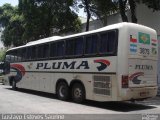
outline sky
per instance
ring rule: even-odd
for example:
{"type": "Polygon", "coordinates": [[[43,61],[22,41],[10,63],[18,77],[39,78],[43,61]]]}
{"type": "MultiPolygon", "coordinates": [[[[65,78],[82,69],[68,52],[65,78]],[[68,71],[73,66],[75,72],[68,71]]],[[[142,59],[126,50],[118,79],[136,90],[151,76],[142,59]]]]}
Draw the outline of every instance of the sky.
{"type": "Polygon", "coordinates": [[[10,3],[13,7],[14,6],[18,5],[18,0],[0,0],[0,6],[1,6],[6,3],[10,3]]]}

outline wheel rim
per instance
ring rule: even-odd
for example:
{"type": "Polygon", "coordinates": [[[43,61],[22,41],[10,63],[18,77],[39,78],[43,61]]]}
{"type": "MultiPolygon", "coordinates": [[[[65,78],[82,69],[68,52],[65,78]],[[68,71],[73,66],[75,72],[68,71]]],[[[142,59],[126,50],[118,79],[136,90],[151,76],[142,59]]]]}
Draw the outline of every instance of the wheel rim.
{"type": "Polygon", "coordinates": [[[59,94],[61,97],[65,97],[66,93],[66,91],[65,86],[60,86],[59,90],[59,94]]]}
{"type": "Polygon", "coordinates": [[[82,96],[82,92],[80,88],[76,88],[74,91],[74,97],[77,98],[81,98],[82,96]]]}

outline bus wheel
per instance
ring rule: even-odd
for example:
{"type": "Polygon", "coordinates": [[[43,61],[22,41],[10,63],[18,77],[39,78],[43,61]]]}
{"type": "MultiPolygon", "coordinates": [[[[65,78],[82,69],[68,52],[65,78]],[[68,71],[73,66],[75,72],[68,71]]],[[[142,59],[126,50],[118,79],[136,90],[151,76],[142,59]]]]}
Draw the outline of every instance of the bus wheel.
{"type": "Polygon", "coordinates": [[[85,97],[85,89],[83,85],[79,83],[75,83],[72,88],[72,94],[71,92],[72,96],[72,100],[77,103],[82,103],[84,101],[85,97]]]}
{"type": "Polygon", "coordinates": [[[56,92],[57,92],[58,99],[63,100],[67,100],[69,96],[69,88],[67,84],[68,83],[63,82],[59,82],[61,83],[58,83],[56,92]]]}
{"type": "Polygon", "coordinates": [[[17,90],[16,82],[13,78],[12,83],[12,88],[13,90],[17,90]]]}

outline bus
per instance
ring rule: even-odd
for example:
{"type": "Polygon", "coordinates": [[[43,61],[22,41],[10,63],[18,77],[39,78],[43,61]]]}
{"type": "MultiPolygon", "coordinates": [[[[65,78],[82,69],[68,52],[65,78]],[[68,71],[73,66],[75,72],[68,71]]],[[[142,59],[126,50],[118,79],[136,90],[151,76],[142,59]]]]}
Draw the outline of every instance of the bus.
{"type": "Polygon", "coordinates": [[[62,36],[55,36],[31,42],[30,42],[25,45],[9,49],[6,53],[4,64],[5,84],[11,85],[13,89],[21,88],[28,89],[56,94],[60,100],[66,100],[70,99],[75,102],[79,103],[84,101],[84,99],[104,102],[105,101],[129,101],[142,100],[156,96],[158,87],[157,86],[157,70],[158,52],[157,35],[156,31],[148,27],[142,25],[124,22],[107,26],[96,30],[60,37],[62,36]]]}

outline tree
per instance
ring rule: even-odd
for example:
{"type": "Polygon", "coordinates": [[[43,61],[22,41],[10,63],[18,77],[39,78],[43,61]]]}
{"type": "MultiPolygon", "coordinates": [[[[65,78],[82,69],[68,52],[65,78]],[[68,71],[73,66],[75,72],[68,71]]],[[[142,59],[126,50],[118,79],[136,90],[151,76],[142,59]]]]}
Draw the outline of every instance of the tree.
{"type": "Polygon", "coordinates": [[[118,0],[119,4],[120,13],[122,18],[123,23],[124,22],[128,22],[128,18],[126,14],[125,13],[125,12],[127,8],[127,1],[129,6],[130,6],[131,16],[131,22],[136,23],[137,23],[138,19],[137,21],[136,12],[136,4],[141,2],[146,5],[150,8],[154,10],[152,11],[156,11],[160,10],[160,0],[118,0]]]}
{"type": "Polygon", "coordinates": [[[138,0],[138,2],[143,1],[141,2],[145,4],[150,8],[154,10],[152,11],[156,11],[160,10],[160,0],[138,0]]]}
{"type": "Polygon", "coordinates": [[[74,0],[73,3],[74,3],[72,7],[73,7],[74,10],[79,11],[79,9],[84,9],[84,13],[85,11],[87,15],[86,30],[87,32],[89,29],[89,22],[92,15],[90,14],[92,14],[90,8],[91,10],[91,0],[74,0]]]}
{"type": "Polygon", "coordinates": [[[118,0],[119,5],[119,9],[121,17],[123,22],[128,22],[128,18],[126,14],[126,6],[127,0],[118,0]]]}
{"type": "Polygon", "coordinates": [[[83,8],[87,15],[86,30],[87,32],[89,29],[89,21],[91,17],[94,17],[102,21],[103,25],[106,26],[107,24],[107,17],[113,13],[117,11],[117,5],[116,7],[117,3],[116,5],[112,0],[74,0],[74,4],[73,8],[77,11],[78,11],[77,8],[81,9],[83,8]]]}
{"type": "Polygon", "coordinates": [[[5,57],[5,54],[6,50],[0,50],[0,61],[3,61],[5,57]]]}
{"type": "Polygon", "coordinates": [[[106,26],[107,24],[107,20],[108,16],[116,12],[117,12],[118,8],[117,10],[117,5],[114,1],[113,3],[113,0],[92,0],[92,7],[91,8],[92,14],[102,21],[103,25],[106,26]]]}
{"type": "Polygon", "coordinates": [[[24,32],[23,23],[23,16],[20,16],[18,12],[18,7],[14,7],[9,4],[5,4],[1,7],[0,8],[1,13],[0,18],[0,22],[2,26],[4,29],[4,31],[2,33],[1,39],[3,42],[5,46],[12,46],[10,45],[18,46],[24,43],[23,39],[22,41],[23,30],[24,32]]]}
{"type": "Polygon", "coordinates": [[[137,23],[137,19],[135,9],[136,11],[136,1],[134,0],[129,0],[129,2],[131,13],[131,20],[133,23],[137,23]]]}
{"type": "Polygon", "coordinates": [[[23,37],[27,42],[42,38],[51,36],[55,34],[60,34],[68,32],[76,32],[80,31],[80,21],[75,13],[71,11],[70,6],[71,6],[73,1],[71,0],[33,0],[35,1],[29,0],[19,0],[19,9],[24,16],[26,22],[25,25],[25,31],[23,37]]]}
{"type": "Polygon", "coordinates": [[[2,34],[2,42],[3,40],[5,46],[9,46],[13,45],[14,46],[18,46],[26,43],[27,42],[32,41],[46,37],[53,36],[51,35],[56,35],[71,32],[79,32],[81,29],[80,24],[81,26],[81,23],[77,16],[70,8],[73,2],[73,0],[44,0],[19,0],[19,4],[18,7],[14,7],[9,4],[6,4],[1,7],[0,8],[0,23],[4,29],[3,33],[2,34]]]}
{"type": "Polygon", "coordinates": [[[84,3],[87,14],[87,20],[86,27],[86,31],[89,31],[89,21],[91,17],[91,14],[89,8],[90,10],[89,5],[89,1],[88,0],[84,0],[84,3]]]}
{"type": "Polygon", "coordinates": [[[0,25],[1,23],[2,27],[6,27],[9,23],[10,18],[11,18],[15,11],[14,12],[14,7],[9,4],[5,4],[1,7],[0,8],[0,25]]]}

